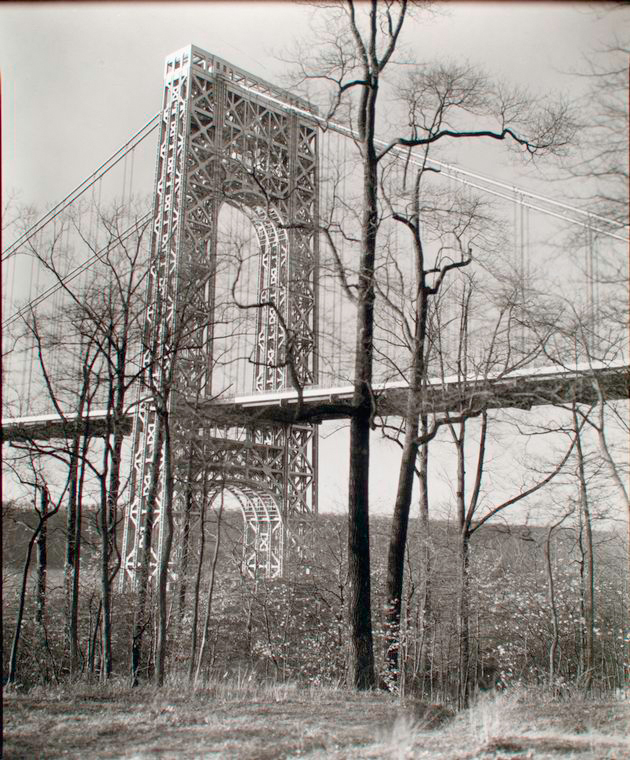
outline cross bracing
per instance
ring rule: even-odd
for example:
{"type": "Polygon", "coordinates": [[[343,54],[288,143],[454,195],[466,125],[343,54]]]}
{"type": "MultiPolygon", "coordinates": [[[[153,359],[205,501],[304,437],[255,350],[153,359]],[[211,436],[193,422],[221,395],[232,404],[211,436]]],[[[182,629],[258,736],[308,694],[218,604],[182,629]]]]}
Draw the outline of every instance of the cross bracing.
{"type": "MultiPolygon", "coordinates": [[[[236,492],[242,505],[252,498],[251,484],[257,481],[266,499],[267,514],[279,515],[286,539],[290,519],[299,522],[317,509],[316,435],[312,422],[351,415],[353,306],[339,285],[339,274],[323,229],[339,247],[336,250],[350,280],[352,274],[352,254],[346,241],[352,238],[352,208],[358,192],[353,170],[353,132],[343,125],[326,123],[308,103],[192,46],[168,58],[165,78],[164,104],[156,119],[159,123],[158,175],[151,214],[151,297],[147,303],[144,365],[150,367],[148,383],[159,390],[172,369],[176,393],[169,399],[167,411],[175,421],[179,458],[196,449],[198,460],[210,460],[210,473],[203,474],[198,463],[186,464],[193,468],[188,480],[215,483],[219,469],[230,473],[223,486],[236,492]],[[250,228],[251,248],[234,244],[238,224],[227,221],[239,214],[250,228]],[[147,348],[159,344],[163,360],[159,368],[147,348]],[[188,421],[202,419],[203,435],[193,435],[188,421]],[[252,463],[253,451],[261,455],[267,445],[277,453],[252,463]],[[233,239],[223,244],[225,227],[233,239]]],[[[446,379],[427,380],[422,410],[441,413],[465,399],[489,407],[528,406],[574,399],[589,403],[593,399],[592,380],[605,381],[611,398],[627,397],[627,363],[579,363],[567,370],[544,369],[545,356],[534,358],[521,371],[506,365],[501,372],[451,377],[452,367],[431,367],[429,374],[446,379]]],[[[389,306],[379,316],[374,390],[379,415],[397,415],[406,399],[405,316],[402,307],[408,273],[399,257],[400,283],[383,281],[389,306]]],[[[526,227],[522,212],[539,212],[598,233],[604,230],[612,240],[626,240],[617,226],[569,205],[517,189],[481,175],[434,161],[441,173],[435,182],[452,181],[468,190],[477,187],[519,209],[520,242],[514,244],[523,263],[526,227]]],[[[159,415],[154,403],[139,403],[134,432],[136,506],[131,507],[125,565],[131,576],[139,547],[133,534],[143,525],[142,499],[148,494],[153,447],[159,441],[159,415]]],[[[35,404],[26,404],[31,420],[19,418],[3,426],[5,437],[63,435],[74,412],[64,422],[35,414],[35,404]]],[[[266,559],[253,564],[274,575],[283,566],[270,558],[281,555],[269,543],[275,535],[248,522],[265,510],[243,507],[250,535],[257,535],[266,559]]],[[[420,159],[402,147],[391,148],[390,181],[404,199],[406,166],[415,166],[420,159]]],[[[74,420],[99,435],[107,414],[92,411],[74,420]]],[[[559,276],[568,298],[578,289],[579,278],[559,276]]],[[[33,303],[5,320],[9,327],[26,316],[33,303]]],[[[478,322],[478,338],[484,340],[484,321],[478,322]]],[[[95,247],[97,262],[108,249],[95,247]]],[[[598,307],[594,292],[588,296],[595,311],[598,307]]],[[[530,336],[519,336],[524,348],[530,336]]]]}
{"type": "Polygon", "coordinates": [[[235,489],[243,506],[246,525],[244,566],[274,576],[283,573],[284,524],[294,516],[315,513],[313,457],[317,444],[314,427],[252,423],[248,425],[195,422],[195,429],[187,428],[179,399],[195,399],[196,406],[217,396],[213,372],[216,348],[211,326],[216,312],[218,217],[224,203],[242,210],[252,224],[259,246],[257,286],[254,301],[243,308],[255,307],[254,388],[261,392],[287,388],[289,361],[293,378],[303,385],[316,382],[315,341],[315,281],[318,241],[313,231],[317,214],[317,131],[311,119],[300,117],[262,101],[257,95],[271,93],[285,104],[307,104],[191,45],[167,59],[159,145],[149,281],[150,302],[145,325],[145,365],[151,374],[149,383],[166,407],[159,409],[151,399],[139,402],[134,420],[131,500],[123,547],[123,568],[132,579],[141,557],[144,520],[154,519],[159,541],[164,530],[166,487],[159,465],[165,414],[175,421],[175,449],[188,473],[188,484],[175,484],[174,511],[183,512],[190,483],[205,477],[220,478],[235,489]],[[148,347],[157,345],[162,358],[157,364],[148,347]]]}

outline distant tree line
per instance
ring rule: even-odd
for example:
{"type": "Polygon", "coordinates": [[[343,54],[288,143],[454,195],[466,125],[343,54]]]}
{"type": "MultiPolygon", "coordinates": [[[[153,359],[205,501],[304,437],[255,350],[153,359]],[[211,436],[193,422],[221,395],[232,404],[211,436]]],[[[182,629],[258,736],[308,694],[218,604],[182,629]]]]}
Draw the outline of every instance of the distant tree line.
{"type": "MultiPolygon", "coordinates": [[[[597,604],[593,656],[589,655],[583,610],[584,594],[578,525],[565,524],[550,535],[546,527],[491,528],[472,541],[469,586],[471,608],[467,671],[472,692],[508,688],[516,683],[551,685],[557,694],[588,681],[597,693],[624,687],[624,631],[623,544],[613,533],[595,533],[597,569],[595,580],[597,604]],[[549,591],[553,584],[553,612],[549,591]]],[[[227,510],[220,517],[213,511],[205,527],[208,544],[216,543],[219,519],[223,522],[204,656],[191,674],[190,665],[193,637],[200,641],[209,604],[206,593],[193,600],[180,619],[172,604],[167,625],[178,632],[170,638],[165,666],[170,677],[199,683],[236,677],[305,684],[344,684],[348,669],[345,617],[347,573],[343,516],[321,515],[316,520],[316,550],[307,563],[296,560],[286,579],[245,578],[240,571],[242,520],[238,511],[227,510]]],[[[401,636],[399,683],[403,693],[433,701],[457,702],[461,678],[458,616],[457,527],[446,523],[432,523],[430,546],[423,546],[419,519],[410,522],[410,551],[406,559],[407,578],[401,636]],[[423,602],[423,551],[431,552],[432,607],[428,613],[423,602]]],[[[32,573],[24,614],[21,649],[16,664],[17,682],[24,686],[62,681],[70,676],[73,658],[65,640],[63,575],[64,529],[61,514],[50,522],[46,636],[43,640],[36,592],[37,572],[32,573]]],[[[99,681],[108,667],[101,636],[102,610],[99,600],[99,556],[95,507],[87,508],[83,530],[84,564],[78,619],[78,677],[99,681]]],[[[22,554],[35,521],[25,517],[23,506],[4,504],[4,641],[10,641],[16,622],[22,554]]],[[[391,519],[378,516],[372,534],[374,562],[375,638],[384,654],[387,635],[385,555],[391,519]]],[[[129,671],[132,624],[132,593],[112,594],[112,673],[124,676],[129,671]]],[[[140,677],[151,680],[156,668],[157,624],[156,605],[150,605],[146,657],[140,677]]],[[[386,656],[377,658],[377,674],[384,687],[391,674],[386,656]]],[[[212,570],[212,562],[206,562],[199,585],[206,589],[212,570]]],[[[6,678],[11,650],[5,646],[3,667],[6,678]]]]}

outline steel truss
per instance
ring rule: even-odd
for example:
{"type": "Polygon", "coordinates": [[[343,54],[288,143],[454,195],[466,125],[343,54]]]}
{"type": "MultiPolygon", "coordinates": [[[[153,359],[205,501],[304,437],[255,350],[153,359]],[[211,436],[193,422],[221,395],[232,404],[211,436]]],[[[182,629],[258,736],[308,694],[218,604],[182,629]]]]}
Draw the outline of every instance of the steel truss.
{"type": "Polygon", "coordinates": [[[131,496],[125,523],[121,585],[134,578],[145,554],[149,552],[152,572],[161,560],[168,510],[163,508],[169,493],[163,466],[167,435],[175,474],[171,492],[175,530],[174,548],[186,554],[200,498],[214,498],[221,488],[233,492],[241,505],[245,521],[243,567],[248,574],[282,575],[288,538],[303,532],[304,523],[317,509],[317,436],[313,425],[219,420],[213,416],[213,369],[218,352],[213,327],[217,262],[217,219],[222,204],[227,203],[241,210],[251,222],[260,243],[253,391],[279,391],[318,382],[316,346],[318,239],[315,222],[318,214],[318,137],[313,108],[306,102],[191,45],[167,58],[155,186],[149,284],[144,333],[144,379],[134,420],[131,496]]]}

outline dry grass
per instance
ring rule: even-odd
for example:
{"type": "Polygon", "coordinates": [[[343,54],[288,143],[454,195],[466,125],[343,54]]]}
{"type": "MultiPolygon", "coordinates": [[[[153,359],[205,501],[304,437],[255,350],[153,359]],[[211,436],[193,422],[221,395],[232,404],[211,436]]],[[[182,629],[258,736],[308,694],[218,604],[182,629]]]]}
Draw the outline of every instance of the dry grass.
{"type": "MultiPolygon", "coordinates": [[[[475,752],[461,757],[482,758],[505,758],[514,756],[532,758],[559,758],[576,757],[594,760],[604,758],[630,758],[630,744],[627,737],[630,733],[630,703],[585,699],[579,695],[559,701],[550,700],[541,692],[516,690],[512,693],[495,698],[483,699],[458,719],[479,743],[475,752]]],[[[452,731],[458,730],[454,723],[452,731]]]]}
{"type": "Polygon", "coordinates": [[[480,700],[473,708],[451,718],[447,711],[411,703],[404,705],[385,693],[356,694],[340,689],[300,689],[290,686],[261,686],[246,682],[229,682],[194,691],[183,684],[159,691],[146,687],[132,691],[118,683],[105,688],[78,685],[74,688],[34,690],[27,694],[4,694],[4,759],[21,758],[122,758],[129,759],[161,758],[189,760],[204,758],[241,758],[246,759],[311,758],[339,760],[354,758],[429,758],[455,760],[526,758],[579,758],[585,760],[630,758],[630,703],[575,700],[555,703],[529,691],[480,700]]]}

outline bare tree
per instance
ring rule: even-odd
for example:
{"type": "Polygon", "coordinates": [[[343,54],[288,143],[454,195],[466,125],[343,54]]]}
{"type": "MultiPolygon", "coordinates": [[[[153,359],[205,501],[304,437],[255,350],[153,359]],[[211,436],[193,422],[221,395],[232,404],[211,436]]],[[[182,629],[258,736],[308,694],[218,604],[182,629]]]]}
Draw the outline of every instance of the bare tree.
{"type": "MultiPolygon", "coordinates": [[[[55,376],[52,366],[54,353],[61,347],[52,319],[39,317],[33,310],[23,325],[36,355],[44,386],[45,395],[59,416],[62,431],[52,435],[57,438],[57,443],[40,442],[35,436],[12,444],[17,450],[32,449],[41,457],[46,454],[67,467],[69,480],[68,484],[66,518],[66,560],[64,572],[66,596],[66,634],[70,652],[70,673],[78,673],[80,653],[78,633],[82,507],[88,457],[91,444],[91,434],[88,414],[98,385],[94,381],[96,354],[92,331],[85,325],[82,316],[71,310],[63,321],[68,332],[74,335],[77,355],[71,358],[79,361],[79,370],[75,375],[71,369],[55,376]],[[78,390],[74,398],[66,389],[78,379],[78,390]]],[[[67,333],[64,338],[67,346],[71,343],[67,333]]],[[[58,314],[55,319],[60,323],[61,319],[58,314]]]]}
{"type": "MultiPolygon", "coordinates": [[[[580,139],[578,149],[570,158],[568,165],[569,175],[582,180],[581,195],[586,200],[592,213],[617,223],[619,231],[628,228],[628,109],[627,105],[628,75],[627,65],[630,46],[627,40],[616,38],[596,51],[587,54],[584,69],[576,74],[587,82],[587,91],[581,104],[579,129],[580,139]]],[[[592,225],[596,228],[600,226],[594,218],[592,225]]],[[[608,13],[615,12],[609,8],[608,13]]]]}
{"type": "MultiPolygon", "coordinates": [[[[216,530],[215,541],[210,570],[210,577],[208,583],[206,598],[206,612],[204,620],[202,638],[198,660],[194,678],[195,684],[198,680],[206,658],[210,629],[210,623],[212,611],[212,607],[216,578],[216,571],[221,541],[221,527],[225,502],[225,489],[223,485],[220,487],[219,500],[219,508],[216,512],[217,517],[216,522],[216,530]]],[[[192,673],[194,659],[194,655],[191,659],[190,672],[192,673]]]]}
{"type": "MultiPolygon", "coordinates": [[[[377,285],[378,292],[382,299],[395,313],[394,330],[404,336],[404,342],[410,356],[402,358],[405,364],[396,363],[396,368],[409,385],[407,401],[402,421],[401,463],[388,552],[387,597],[386,607],[388,680],[395,685],[398,668],[399,634],[403,585],[404,561],[414,475],[416,471],[421,481],[422,510],[425,526],[428,530],[427,444],[447,421],[448,416],[434,417],[429,426],[424,391],[428,376],[429,332],[430,300],[437,296],[448,273],[471,263],[470,249],[466,250],[462,239],[466,233],[472,234],[471,226],[478,211],[477,203],[468,209],[461,208],[458,214],[451,206],[442,216],[452,216],[453,227],[450,244],[443,239],[433,267],[428,264],[425,252],[426,236],[422,231],[420,198],[423,170],[417,169],[412,194],[411,207],[406,214],[393,209],[385,193],[394,220],[403,224],[411,234],[414,268],[411,287],[406,286],[406,273],[397,262],[399,251],[393,251],[392,262],[398,273],[398,304],[393,300],[390,286],[386,290],[377,285]],[[406,301],[410,305],[411,315],[407,316],[406,301]],[[419,472],[418,467],[419,451],[421,452],[419,472]]],[[[426,217],[432,212],[433,219],[429,223],[443,235],[439,222],[435,218],[441,212],[437,206],[428,211],[425,206],[422,210],[426,217]]],[[[429,577],[427,565],[425,577],[429,577]]]]}
{"type": "Polygon", "coordinates": [[[29,442],[39,453],[66,463],[70,473],[66,519],[66,570],[67,624],[71,653],[71,671],[76,672],[79,666],[78,616],[79,611],[81,526],[84,492],[97,482],[98,526],[101,542],[101,635],[103,651],[102,678],[107,679],[112,669],[111,638],[111,582],[119,567],[115,537],[118,503],[122,488],[123,442],[127,433],[128,391],[137,378],[138,316],[143,310],[142,288],[147,260],[144,242],[147,220],[135,214],[132,206],[103,209],[91,204],[82,206],[65,216],[49,236],[29,238],[25,247],[50,280],[48,292],[54,295],[52,310],[44,300],[25,315],[23,342],[28,340],[37,359],[44,396],[59,418],[59,430],[53,433],[51,441],[29,442]],[[100,406],[105,422],[91,424],[89,412],[100,406]],[[85,261],[94,264],[85,277],[78,276],[85,268],[85,261]],[[84,259],[75,267],[74,259],[79,254],[84,259]]]}
{"type": "MultiPolygon", "coordinates": [[[[570,438],[569,445],[548,468],[522,483],[514,494],[493,504],[484,491],[484,481],[487,475],[487,456],[492,407],[502,403],[493,401],[493,388],[496,381],[518,368],[525,366],[542,353],[548,334],[520,350],[515,349],[520,325],[527,322],[527,311],[516,296],[520,289],[518,283],[506,293],[499,290],[500,299],[493,310],[487,287],[481,289],[470,274],[459,289],[458,312],[455,318],[457,332],[454,349],[447,353],[444,349],[447,329],[436,330],[439,361],[443,377],[454,372],[460,385],[449,405],[453,417],[459,410],[459,419],[447,419],[446,423],[455,451],[456,464],[455,485],[455,506],[457,535],[458,590],[457,597],[458,641],[459,652],[458,705],[467,705],[473,686],[470,659],[470,544],[472,536],[487,523],[501,515],[509,508],[541,490],[562,472],[574,450],[581,427],[572,433],[568,424],[566,431],[555,428],[551,432],[562,432],[570,438]],[[474,454],[469,451],[471,435],[471,417],[475,417],[474,454]],[[475,319],[475,309],[483,302],[483,323],[475,319]],[[484,398],[475,409],[470,407],[478,393],[484,398]],[[471,455],[474,463],[472,479],[467,474],[471,455]],[[494,312],[495,318],[492,330],[488,331],[488,319],[494,312]],[[475,334],[475,321],[484,326],[481,334],[475,334]]],[[[439,310],[435,316],[443,319],[439,310]]],[[[535,391],[529,402],[535,401],[535,391]]]]}
{"type": "MultiPolygon", "coordinates": [[[[566,403],[562,398],[555,403],[571,413],[575,430],[584,428],[584,433],[579,437],[576,447],[576,474],[579,496],[579,512],[582,528],[580,543],[583,553],[583,599],[585,670],[584,687],[589,690],[592,682],[594,649],[595,603],[595,576],[588,461],[594,457],[595,451],[588,458],[586,449],[588,431],[595,435],[598,456],[594,466],[608,475],[607,480],[626,514],[627,541],[630,547],[630,498],[625,482],[627,478],[627,448],[621,441],[627,441],[629,429],[627,416],[620,411],[618,399],[628,393],[627,378],[620,377],[615,387],[606,386],[597,370],[613,364],[624,356],[626,340],[623,330],[619,328],[620,318],[618,301],[610,299],[618,317],[603,322],[587,308],[580,309],[573,305],[565,310],[564,318],[556,322],[556,341],[545,349],[549,360],[572,372],[572,364],[581,364],[584,383],[590,386],[591,404],[566,403]],[[620,442],[616,447],[614,457],[608,439],[615,433],[620,442]]],[[[630,583],[630,548],[627,553],[627,578],[630,583]]]]}
{"type": "MultiPolygon", "coordinates": [[[[208,505],[208,481],[207,472],[203,469],[203,485],[199,507],[199,543],[197,553],[197,564],[193,589],[193,605],[191,627],[191,637],[188,670],[188,679],[191,684],[194,680],[197,655],[198,631],[198,623],[200,611],[200,597],[202,574],[205,557],[206,531],[206,513],[208,505]]],[[[182,539],[185,543],[188,537],[188,528],[185,521],[182,539]]],[[[182,612],[179,614],[183,614],[183,603],[180,602],[182,612]]],[[[218,539],[216,545],[218,558],[218,539]]],[[[182,576],[182,581],[186,580],[182,576]]]]}
{"type": "Polygon", "coordinates": [[[196,387],[197,399],[186,398],[182,390],[182,375],[187,371],[198,372],[201,365],[204,383],[209,383],[208,357],[203,354],[209,347],[208,333],[212,330],[214,304],[205,291],[215,275],[216,262],[196,262],[182,268],[177,283],[172,282],[168,261],[152,260],[150,270],[147,308],[151,309],[150,317],[145,318],[142,344],[145,365],[142,369],[139,403],[145,407],[145,424],[153,427],[151,460],[147,463],[146,480],[136,483],[136,492],[130,498],[143,498],[144,522],[141,529],[135,581],[136,591],[131,646],[131,682],[134,687],[139,684],[143,655],[143,639],[152,616],[148,605],[152,578],[155,575],[157,590],[157,639],[155,681],[161,687],[165,679],[168,630],[168,579],[171,572],[172,549],[176,527],[175,513],[188,486],[181,474],[189,471],[189,459],[194,453],[192,416],[197,414],[196,404],[209,386],[202,384],[196,387]],[[160,546],[158,567],[153,566],[154,525],[159,512],[160,520],[160,546]],[[177,301],[177,320],[171,319],[169,297],[177,301]],[[168,291],[174,287],[176,296],[168,291]]]}
{"type": "Polygon", "coordinates": [[[560,517],[561,518],[548,526],[547,530],[544,545],[545,564],[546,570],[548,589],[549,608],[552,625],[552,638],[549,650],[549,683],[551,688],[555,688],[556,661],[559,642],[559,625],[557,604],[553,571],[552,548],[552,534],[564,521],[568,517],[570,513],[566,513],[560,517]]]}
{"type": "MultiPolygon", "coordinates": [[[[381,110],[384,73],[394,60],[411,4],[407,2],[381,4],[375,0],[363,6],[349,0],[331,11],[318,35],[320,44],[315,55],[303,51],[299,61],[302,82],[323,82],[331,88],[329,118],[342,114],[356,124],[356,143],[360,157],[362,192],[360,204],[360,240],[353,291],[357,314],[354,377],[353,411],[350,422],[350,467],[348,500],[349,542],[349,610],[351,665],[348,679],[357,688],[373,688],[375,681],[371,618],[369,532],[369,492],[370,432],[376,412],[373,389],[375,274],[378,263],[378,244],[380,220],[379,171],[387,157],[397,148],[427,146],[448,140],[483,137],[512,143],[523,152],[532,155],[559,149],[567,143],[570,130],[565,106],[557,101],[555,106],[544,103],[534,110],[522,93],[489,86],[483,77],[459,69],[467,88],[473,87],[474,96],[451,118],[426,119],[423,102],[414,102],[412,93],[440,74],[440,69],[425,71],[421,66],[402,88],[408,106],[409,130],[382,145],[377,138],[377,126],[381,110]],[[472,112],[474,125],[462,126],[456,117],[472,112]]],[[[458,82],[452,105],[457,112],[457,94],[463,91],[458,82]]]]}
{"type": "MultiPolygon", "coordinates": [[[[146,234],[148,223],[145,218],[136,216],[131,220],[128,209],[114,209],[106,213],[99,211],[99,222],[108,239],[105,251],[100,257],[102,271],[107,280],[107,287],[92,290],[88,296],[71,294],[97,329],[96,338],[99,363],[99,395],[105,408],[105,428],[102,434],[102,451],[100,469],[94,465],[93,470],[98,482],[98,508],[97,521],[100,539],[101,639],[103,654],[102,680],[108,680],[113,668],[112,648],[111,586],[120,566],[120,557],[116,543],[116,530],[119,523],[118,504],[123,488],[123,442],[128,430],[129,397],[138,375],[140,317],[144,310],[144,292],[147,269],[146,234]]],[[[82,240],[94,256],[99,252],[86,235],[82,234],[82,240]]]]}
{"type": "MultiPolygon", "coordinates": [[[[22,484],[30,486],[34,489],[34,498],[33,505],[37,518],[37,523],[30,535],[23,566],[17,616],[11,648],[8,678],[8,684],[15,684],[18,676],[18,659],[21,633],[26,599],[27,585],[30,569],[33,549],[38,542],[42,533],[46,529],[47,521],[57,513],[63,501],[69,485],[69,477],[55,502],[51,497],[49,487],[43,474],[39,457],[31,450],[27,450],[24,458],[31,472],[29,476],[20,474],[17,468],[13,468],[22,484]]],[[[45,596],[45,580],[39,575],[37,588],[38,602],[37,613],[41,627],[45,626],[44,612],[45,596]]]]}

